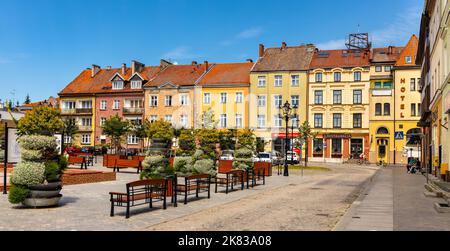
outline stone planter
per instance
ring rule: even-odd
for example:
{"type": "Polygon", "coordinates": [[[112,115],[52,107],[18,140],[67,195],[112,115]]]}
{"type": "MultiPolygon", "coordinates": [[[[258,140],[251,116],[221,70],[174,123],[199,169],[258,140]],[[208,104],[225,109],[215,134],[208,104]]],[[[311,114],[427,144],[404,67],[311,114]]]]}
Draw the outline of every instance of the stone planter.
{"type": "Polygon", "coordinates": [[[62,182],[56,182],[52,183],[44,184],[29,187],[30,191],[30,195],[22,204],[26,206],[35,208],[42,207],[53,207],[58,205],[60,200],[62,196],[60,192],[62,188],[62,182]]]}

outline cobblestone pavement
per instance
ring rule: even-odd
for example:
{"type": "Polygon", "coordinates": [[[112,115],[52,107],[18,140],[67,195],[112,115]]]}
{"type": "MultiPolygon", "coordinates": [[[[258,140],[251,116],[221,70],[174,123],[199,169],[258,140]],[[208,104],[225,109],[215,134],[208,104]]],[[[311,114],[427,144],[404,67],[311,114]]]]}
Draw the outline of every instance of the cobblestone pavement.
{"type": "MultiPolygon", "coordinates": [[[[60,208],[30,209],[11,205],[7,200],[6,196],[0,194],[0,230],[160,230],[331,230],[353,201],[358,196],[363,184],[376,172],[376,168],[341,165],[337,166],[327,165],[333,170],[329,172],[317,171],[306,171],[304,177],[300,177],[300,171],[291,171],[291,177],[275,176],[267,178],[266,185],[234,192],[228,194],[211,192],[211,199],[199,199],[183,205],[181,195],[179,206],[175,209],[170,203],[167,210],[162,210],[157,202],[154,209],[149,209],[144,206],[131,209],[131,219],[124,219],[124,208],[116,208],[116,217],[109,217],[110,206],[108,192],[113,191],[125,191],[125,183],[138,179],[138,175],[130,169],[129,173],[122,172],[117,175],[117,181],[89,184],[65,186],[62,191],[63,195],[60,208]]],[[[104,170],[99,162],[94,168],[98,170],[104,170]]]]}
{"type": "Polygon", "coordinates": [[[350,209],[337,225],[335,230],[344,231],[363,231],[374,230],[381,231],[385,230],[390,231],[432,231],[439,230],[450,231],[450,215],[438,213],[434,208],[434,203],[437,202],[443,203],[443,199],[433,198],[429,198],[424,195],[426,179],[423,175],[417,174],[414,175],[406,173],[406,168],[398,167],[389,167],[379,171],[371,183],[358,199],[355,201],[350,209]]]}

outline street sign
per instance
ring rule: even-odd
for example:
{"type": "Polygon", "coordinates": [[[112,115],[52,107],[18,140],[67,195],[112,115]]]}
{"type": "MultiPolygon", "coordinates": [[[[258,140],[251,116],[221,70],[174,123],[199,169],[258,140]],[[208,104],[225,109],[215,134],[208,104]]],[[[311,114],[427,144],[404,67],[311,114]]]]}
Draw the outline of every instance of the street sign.
{"type": "Polygon", "coordinates": [[[400,132],[395,132],[395,140],[403,140],[404,138],[404,132],[402,131],[398,131],[400,132]]]}

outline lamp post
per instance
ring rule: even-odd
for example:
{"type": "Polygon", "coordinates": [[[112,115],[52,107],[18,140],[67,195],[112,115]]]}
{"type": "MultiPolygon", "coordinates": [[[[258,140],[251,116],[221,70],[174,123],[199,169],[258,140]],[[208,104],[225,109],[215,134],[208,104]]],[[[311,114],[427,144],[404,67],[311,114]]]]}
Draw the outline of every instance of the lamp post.
{"type": "Polygon", "coordinates": [[[287,100],[286,102],[283,106],[279,106],[279,109],[283,112],[283,116],[285,120],[286,124],[286,128],[285,147],[285,151],[284,172],[284,176],[289,176],[288,165],[288,160],[287,155],[289,148],[288,150],[289,132],[289,122],[290,118],[292,121],[291,113],[292,115],[292,111],[297,109],[295,105],[293,108],[290,103],[287,100]]]}

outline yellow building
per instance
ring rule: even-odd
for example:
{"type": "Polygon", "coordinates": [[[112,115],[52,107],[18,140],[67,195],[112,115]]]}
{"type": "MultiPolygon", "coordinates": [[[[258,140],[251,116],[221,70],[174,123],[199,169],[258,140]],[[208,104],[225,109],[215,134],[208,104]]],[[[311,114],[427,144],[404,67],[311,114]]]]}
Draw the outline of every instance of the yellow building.
{"type": "Polygon", "coordinates": [[[196,89],[198,96],[196,99],[198,101],[200,110],[198,114],[202,114],[208,111],[212,111],[218,128],[239,129],[248,128],[249,122],[249,98],[250,84],[249,73],[254,64],[251,61],[246,63],[213,64],[210,69],[197,84],[196,89]]]}
{"type": "Polygon", "coordinates": [[[408,157],[419,157],[419,146],[421,130],[417,126],[418,121],[420,120],[421,98],[419,86],[420,86],[420,66],[415,65],[415,61],[418,45],[418,40],[416,36],[412,36],[406,47],[402,48],[396,47],[378,48],[373,50],[373,54],[371,63],[370,122],[370,150],[369,159],[371,163],[404,164],[408,164],[408,157]]]}
{"type": "MultiPolygon", "coordinates": [[[[253,68],[250,74],[250,92],[249,111],[250,115],[249,122],[249,127],[254,130],[257,137],[265,143],[266,151],[271,151],[273,150],[281,152],[285,149],[286,126],[280,114],[279,106],[283,106],[285,102],[289,102],[293,106],[297,106],[297,119],[293,120],[295,124],[301,123],[308,120],[307,115],[307,110],[308,70],[315,49],[314,45],[290,46],[283,42],[281,47],[265,49],[263,45],[260,45],[259,54],[259,59],[253,68]]],[[[298,135],[294,134],[290,134],[288,144],[291,145],[293,141],[298,135]]],[[[287,126],[291,128],[291,123],[287,126]]]]}
{"type": "Polygon", "coordinates": [[[317,136],[314,140],[309,141],[308,154],[310,161],[340,163],[353,159],[359,159],[363,153],[367,157],[369,146],[369,99],[370,75],[369,58],[370,54],[368,49],[361,50],[317,50],[312,60],[309,78],[309,122],[317,136]]]}

